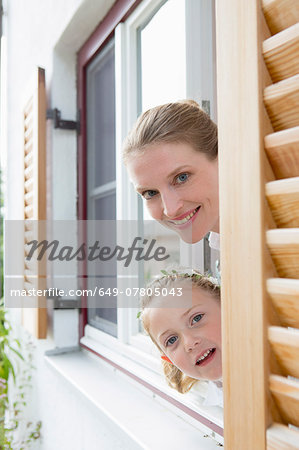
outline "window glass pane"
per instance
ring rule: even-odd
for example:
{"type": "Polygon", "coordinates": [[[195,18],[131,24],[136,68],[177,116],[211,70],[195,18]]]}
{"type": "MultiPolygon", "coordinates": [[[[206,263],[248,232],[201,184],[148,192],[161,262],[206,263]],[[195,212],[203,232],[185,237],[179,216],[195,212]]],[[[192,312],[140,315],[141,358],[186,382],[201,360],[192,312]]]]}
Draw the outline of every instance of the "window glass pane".
{"type": "Polygon", "coordinates": [[[186,50],[185,27],[185,2],[181,0],[169,0],[164,4],[152,18],[139,32],[139,43],[141,64],[139,68],[141,77],[142,102],[142,112],[153,106],[171,101],[175,101],[186,97],[186,50]]]}
{"type": "Polygon", "coordinates": [[[115,220],[116,218],[116,195],[117,194],[113,193],[100,198],[99,198],[94,201],[95,205],[95,212],[94,219],[99,220],[115,220]]]}
{"type": "Polygon", "coordinates": [[[88,67],[87,72],[87,109],[88,137],[87,135],[88,146],[89,190],[115,180],[115,75],[114,52],[114,43],[110,42],[107,46],[95,59],[88,67]]]}
{"type": "MultiPolygon", "coordinates": [[[[140,110],[144,111],[157,105],[186,98],[186,49],[185,26],[185,2],[181,0],[168,0],[156,13],[138,32],[138,42],[140,51],[139,60],[139,72],[141,88],[139,102],[140,110]]],[[[178,235],[171,231],[160,227],[158,234],[154,236],[158,243],[166,247],[171,259],[165,261],[165,267],[169,266],[169,260],[174,265],[179,265],[180,241],[178,235]]],[[[154,261],[149,261],[144,264],[143,276],[139,283],[147,283],[155,276],[160,274],[161,263],[158,269],[154,261]]],[[[144,228],[144,236],[148,239],[152,239],[150,221],[152,219],[144,204],[139,206],[143,210],[144,228]]],[[[142,331],[142,325],[139,320],[139,330],[142,331]]]]}
{"type": "MultiPolygon", "coordinates": [[[[101,220],[116,220],[116,193],[114,185],[116,175],[115,152],[115,74],[114,51],[114,40],[112,39],[100,52],[87,67],[87,156],[88,160],[87,170],[88,200],[87,198],[88,219],[101,220]]],[[[93,299],[88,299],[88,322],[92,325],[113,336],[117,336],[117,320],[116,297],[107,298],[102,297],[103,302],[109,301],[109,308],[94,307],[93,299]]],[[[99,267],[95,277],[88,277],[88,289],[101,288],[105,290],[112,289],[117,286],[116,271],[116,262],[113,273],[104,273],[105,267],[99,267]]]]}

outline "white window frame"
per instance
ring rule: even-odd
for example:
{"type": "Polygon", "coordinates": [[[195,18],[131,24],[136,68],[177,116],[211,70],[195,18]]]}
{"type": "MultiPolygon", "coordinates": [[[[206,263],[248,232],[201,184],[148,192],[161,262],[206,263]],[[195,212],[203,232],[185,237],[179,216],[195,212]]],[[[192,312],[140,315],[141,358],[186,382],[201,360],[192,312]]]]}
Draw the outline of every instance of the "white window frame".
{"type": "MultiPolygon", "coordinates": [[[[134,123],[138,115],[137,38],[137,30],[160,6],[164,4],[166,0],[144,0],[129,17],[125,22],[118,25],[115,30],[115,63],[116,133],[116,198],[117,220],[138,220],[138,198],[128,177],[127,171],[123,164],[121,154],[123,141],[134,123]]],[[[223,426],[220,408],[214,407],[207,408],[200,405],[195,395],[191,393],[182,396],[167,386],[161,374],[161,366],[157,351],[154,347],[149,338],[138,332],[137,309],[119,308],[118,313],[117,326],[118,332],[117,339],[89,325],[85,326],[85,334],[80,343],[89,348],[98,354],[118,364],[133,374],[145,380],[154,387],[166,392],[169,397],[176,398],[183,404],[204,416],[221,427],[223,426]]],[[[213,42],[215,41],[214,24],[214,2],[210,0],[185,0],[187,29],[191,29],[192,33],[186,35],[186,56],[187,60],[186,87],[187,98],[192,98],[201,104],[202,100],[210,100],[211,117],[216,120],[215,76],[211,78],[208,74],[215,63],[215,46],[205,53],[204,46],[211,38],[211,33],[214,33],[213,42]],[[202,71],[200,65],[194,55],[199,47],[200,61],[203,67],[209,67],[209,71],[202,71]],[[199,27],[196,19],[199,14],[201,18],[199,27]],[[203,43],[198,47],[193,44],[198,41],[203,43]]],[[[194,245],[180,244],[181,261],[182,265],[191,265],[192,260],[197,268],[203,269],[203,242],[194,245]]],[[[217,435],[217,440],[223,442],[222,436],[217,435]]],[[[135,270],[132,265],[132,277],[135,270]]],[[[217,72],[214,65],[213,73],[217,72]]]]}

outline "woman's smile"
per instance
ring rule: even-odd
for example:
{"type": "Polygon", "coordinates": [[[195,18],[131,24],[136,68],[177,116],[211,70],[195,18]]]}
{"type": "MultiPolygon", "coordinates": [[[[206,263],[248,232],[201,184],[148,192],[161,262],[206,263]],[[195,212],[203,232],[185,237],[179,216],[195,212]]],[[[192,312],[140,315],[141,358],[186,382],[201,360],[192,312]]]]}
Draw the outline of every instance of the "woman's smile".
{"type": "Polygon", "coordinates": [[[218,160],[209,160],[204,153],[194,150],[189,143],[167,143],[153,144],[140,153],[135,153],[128,158],[127,165],[130,177],[137,191],[144,199],[150,215],[161,223],[177,232],[184,241],[191,243],[198,242],[210,231],[219,232],[218,168],[218,160]]]}
{"type": "Polygon", "coordinates": [[[169,222],[177,226],[181,226],[186,224],[190,224],[190,220],[191,222],[194,220],[195,220],[196,215],[200,208],[200,206],[199,206],[193,210],[181,215],[181,216],[171,220],[169,220],[169,222]]]}

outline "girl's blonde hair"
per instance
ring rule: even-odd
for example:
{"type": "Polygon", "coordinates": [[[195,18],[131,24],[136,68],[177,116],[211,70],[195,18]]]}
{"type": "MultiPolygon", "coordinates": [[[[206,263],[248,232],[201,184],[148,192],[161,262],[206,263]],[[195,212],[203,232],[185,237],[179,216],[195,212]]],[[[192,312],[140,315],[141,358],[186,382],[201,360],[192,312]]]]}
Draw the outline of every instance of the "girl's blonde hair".
{"type": "MultiPolygon", "coordinates": [[[[206,291],[215,297],[215,298],[220,300],[220,287],[216,280],[209,276],[205,276],[194,270],[192,274],[184,273],[179,273],[175,271],[152,281],[147,287],[146,292],[155,292],[155,288],[168,288],[170,289],[183,281],[191,280],[192,287],[197,287],[206,291]]],[[[164,360],[163,361],[163,369],[168,385],[181,393],[187,393],[198,380],[186,375],[178,368],[172,364],[164,360]]],[[[150,330],[149,315],[146,313],[148,308],[150,308],[150,304],[154,297],[154,295],[146,295],[141,298],[141,316],[144,328],[153,342],[162,354],[165,354],[151,334],[150,330]]]]}
{"type": "Polygon", "coordinates": [[[183,100],[154,107],[145,112],[140,116],[125,140],[123,148],[123,153],[124,163],[128,160],[129,156],[137,152],[142,152],[149,146],[153,144],[176,142],[187,143],[191,145],[195,150],[204,153],[211,160],[217,159],[218,149],[217,126],[195,101],[191,100],[183,100]]]}

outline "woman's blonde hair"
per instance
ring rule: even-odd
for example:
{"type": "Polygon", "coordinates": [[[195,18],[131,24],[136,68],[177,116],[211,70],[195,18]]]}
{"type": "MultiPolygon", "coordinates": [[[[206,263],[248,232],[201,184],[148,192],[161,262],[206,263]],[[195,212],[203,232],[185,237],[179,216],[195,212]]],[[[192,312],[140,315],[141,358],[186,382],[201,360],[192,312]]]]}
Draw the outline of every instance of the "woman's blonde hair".
{"type": "MultiPolygon", "coordinates": [[[[215,298],[220,300],[220,287],[215,279],[201,274],[195,271],[191,274],[185,273],[179,273],[176,271],[173,272],[156,279],[149,284],[146,289],[146,292],[155,292],[155,288],[167,288],[172,289],[176,284],[180,284],[184,281],[191,280],[192,287],[197,287],[213,295],[215,298]]],[[[187,393],[198,380],[186,375],[178,368],[174,365],[164,360],[163,361],[163,369],[168,385],[181,393],[187,393]]],[[[154,295],[146,295],[141,298],[141,316],[144,328],[153,342],[162,354],[165,354],[151,334],[150,329],[149,316],[146,309],[150,308],[150,304],[154,297],[154,295]]]]}
{"type": "Polygon", "coordinates": [[[195,150],[204,153],[211,161],[218,157],[218,150],[217,126],[195,101],[191,100],[183,100],[154,107],[145,112],[140,116],[125,140],[123,147],[123,154],[124,162],[126,162],[131,154],[144,151],[149,146],[153,144],[176,142],[177,143],[181,142],[190,144],[195,150]]]}

